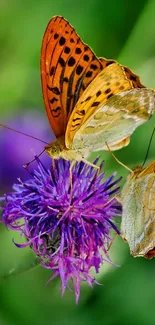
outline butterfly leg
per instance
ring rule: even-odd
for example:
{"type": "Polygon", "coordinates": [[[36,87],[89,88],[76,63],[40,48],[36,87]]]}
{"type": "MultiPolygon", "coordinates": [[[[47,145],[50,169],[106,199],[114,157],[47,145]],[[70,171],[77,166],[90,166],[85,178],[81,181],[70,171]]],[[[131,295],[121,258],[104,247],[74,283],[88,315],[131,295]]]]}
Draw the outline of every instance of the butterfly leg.
{"type": "Polygon", "coordinates": [[[69,172],[70,174],[70,184],[71,190],[70,191],[71,195],[71,199],[72,199],[72,195],[73,185],[73,177],[72,170],[75,163],[75,162],[73,159],[70,164],[69,172]]]}
{"type": "Polygon", "coordinates": [[[56,160],[52,159],[52,166],[54,170],[55,168],[55,161],[56,160]]]}
{"type": "Polygon", "coordinates": [[[127,166],[120,161],[113,153],[107,142],[105,142],[106,146],[107,146],[108,150],[113,158],[114,158],[116,162],[125,168],[131,172],[129,173],[133,173],[133,171],[127,166]]]}
{"type": "Polygon", "coordinates": [[[113,197],[122,205],[122,202],[121,197],[117,196],[113,197]]]}
{"type": "MultiPolygon", "coordinates": [[[[81,160],[86,164],[94,168],[95,169],[96,169],[95,179],[96,181],[96,179],[98,176],[100,172],[100,166],[98,166],[90,162],[84,158],[81,160]]],[[[94,183],[93,187],[95,190],[95,182],[94,183]]]]}
{"type": "Polygon", "coordinates": [[[110,243],[107,248],[107,251],[109,251],[114,242],[118,235],[118,233],[116,233],[112,239],[110,243]]]}
{"type": "Polygon", "coordinates": [[[106,206],[114,200],[117,200],[121,205],[121,201],[120,197],[116,196],[115,196],[112,198],[103,205],[104,208],[106,206]]]}
{"type": "Polygon", "coordinates": [[[102,206],[104,207],[109,204],[109,203],[115,199],[116,200],[122,205],[122,201],[120,196],[115,195],[115,196],[105,203],[106,204],[102,206]]]}
{"type": "Polygon", "coordinates": [[[90,162],[84,158],[82,158],[82,161],[86,164],[92,167],[97,169],[99,173],[100,171],[100,167],[90,162]]]}

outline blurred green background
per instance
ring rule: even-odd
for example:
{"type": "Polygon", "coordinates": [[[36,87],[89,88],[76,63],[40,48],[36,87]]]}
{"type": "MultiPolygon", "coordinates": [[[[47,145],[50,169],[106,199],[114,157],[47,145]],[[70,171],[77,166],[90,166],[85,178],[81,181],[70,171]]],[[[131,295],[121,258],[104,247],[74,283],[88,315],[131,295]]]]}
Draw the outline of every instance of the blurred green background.
{"type": "MultiPolygon", "coordinates": [[[[54,15],[62,15],[70,21],[84,41],[90,45],[98,56],[116,59],[121,63],[128,66],[141,76],[142,82],[149,87],[155,88],[155,0],[132,0],[128,1],[120,0],[115,1],[93,0],[48,0],[42,1],[0,0],[0,63],[1,67],[0,78],[0,104],[1,120],[9,125],[10,119],[35,110],[36,114],[40,113],[45,124],[48,128],[41,91],[39,65],[40,47],[45,28],[50,18],[54,15]]],[[[118,237],[111,249],[110,255],[114,264],[120,264],[119,268],[105,264],[97,278],[104,286],[95,286],[93,290],[82,284],[80,303],[76,307],[73,293],[67,291],[62,299],[61,297],[59,280],[55,280],[47,286],[45,284],[52,273],[40,267],[34,268],[19,275],[5,278],[5,275],[26,262],[30,264],[33,257],[29,249],[17,249],[12,242],[12,237],[19,241],[20,239],[1,225],[0,232],[0,325],[45,325],[58,324],[63,325],[71,324],[76,325],[81,324],[90,325],[96,324],[115,325],[124,324],[151,325],[155,324],[154,310],[155,294],[155,259],[148,261],[141,258],[134,259],[129,256],[128,246],[118,237]]],[[[116,156],[124,163],[132,168],[138,163],[142,164],[155,121],[155,115],[149,122],[137,129],[132,137],[130,145],[124,149],[116,152],[116,156]]],[[[101,157],[106,160],[105,167],[108,175],[117,169],[119,175],[127,176],[128,172],[114,161],[108,153],[102,152],[101,157]]],[[[150,148],[148,163],[155,158],[155,137],[150,148]]],[[[12,147],[16,147],[17,143],[13,142],[11,132],[0,129],[0,136],[2,140],[4,132],[8,134],[12,147]]],[[[9,157],[5,158],[1,150],[0,164],[6,164],[9,157]]],[[[15,155],[14,160],[17,168],[22,167],[15,155]]],[[[1,194],[6,191],[5,184],[1,185],[1,194]]],[[[33,128],[33,120],[31,121],[29,134],[33,128]]],[[[6,175],[2,175],[8,178],[9,172],[9,168],[6,175]]],[[[16,128],[22,131],[20,125],[16,128]]],[[[10,175],[12,166],[10,162],[10,175]]],[[[23,159],[23,164],[28,161],[23,159]]],[[[7,152],[8,148],[3,149],[7,152]]]]}

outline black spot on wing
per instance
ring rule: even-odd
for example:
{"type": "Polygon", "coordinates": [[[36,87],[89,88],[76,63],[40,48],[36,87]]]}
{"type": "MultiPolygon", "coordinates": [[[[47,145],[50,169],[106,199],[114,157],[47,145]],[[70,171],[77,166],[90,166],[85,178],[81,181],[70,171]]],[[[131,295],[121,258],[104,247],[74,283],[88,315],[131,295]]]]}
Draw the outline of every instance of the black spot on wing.
{"type": "Polygon", "coordinates": [[[123,85],[119,87],[119,90],[124,90],[124,86],[123,85]]]}
{"type": "Polygon", "coordinates": [[[100,103],[99,101],[95,101],[97,102],[93,102],[91,106],[92,107],[98,106],[100,103]]]}
{"type": "Polygon", "coordinates": [[[68,61],[68,66],[72,67],[73,66],[74,66],[76,62],[74,57],[71,56],[68,61]]]}
{"type": "Polygon", "coordinates": [[[65,62],[63,58],[61,57],[60,56],[58,61],[62,68],[63,67],[65,66],[65,62]]]}
{"type": "Polygon", "coordinates": [[[90,67],[92,70],[96,70],[98,68],[96,64],[91,64],[90,67]]]}
{"type": "Polygon", "coordinates": [[[58,101],[58,99],[54,97],[53,98],[49,100],[52,105],[53,103],[58,101]]]}
{"type": "Polygon", "coordinates": [[[50,77],[51,75],[52,77],[55,72],[55,67],[53,65],[50,70],[50,77]]]}
{"type": "Polygon", "coordinates": [[[64,77],[63,79],[63,83],[64,82],[68,83],[69,81],[68,77],[64,77]]]}
{"type": "Polygon", "coordinates": [[[108,95],[107,98],[108,99],[112,97],[114,95],[112,93],[108,95]]]}
{"type": "Polygon", "coordinates": [[[54,93],[54,94],[59,95],[61,94],[60,89],[59,91],[58,87],[51,87],[48,85],[47,84],[47,88],[54,93]]]}
{"type": "Polygon", "coordinates": [[[80,120],[82,119],[77,117],[72,120],[74,122],[78,120],[80,120]]]}
{"type": "Polygon", "coordinates": [[[84,60],[84,61],[88,62],[90,58],[89,57],[86,53],[83,58],[84,60]]]}
{"type": "Polygon", "coordinates": [[[82,52],[81,48],[77,47],[75,50],[76,55],[77,54],[81,54],[82,52]]]}
{"type": "Polygon", "coordinates": [[[62,36],[59,41],[60,46],[63,46],[65,44],[66,40],[63,36],[62,36]]]}
{"type": "Polygon", "coordinates": [[[64,50],[65,55],[66,54],[69,54],[70,53],[70,49],[67,45],[64,50]]]}
{"type": "Polygon", "coordinates": [[[59,106],[54,109],[51,109],[51,114],[52,112],[53,117],[55,117],[55,118],[60,116],[61,112],[61,107],[59,106]]]}
{"type": "Polygon", "coordinates": [[[136,81],[137,81],[137,77],[133,75],[131,75],[130,78],[131,80],[136,81]]]}
{"type": "Polygon", "coordinates": [[[59,36],[59,34],[57,33],[54,34],[54,39],[56,40],[59,36]]]}
{"type": "Polygon", "coordinates": [[[96,97],[100,96],[102,92],[100,90],[96,93],[96,97]]]}
{"type": "Polygon", "coordinates": [[[77,111],[76,114],[78,114],[80,116],[84,116],[85,114],[85,110],[83,109],[84,110],[77,111]]]}
{"type": "Polygon", "coordinates": [[[89,96],[84,100],[87,101],[91,99],[93,97],[89,96]]]}
{"type": "Polygon", "coordinates": [[[86,72],[86,78],[90,78],[92,76],[93,72],[89,70],[86,72]]]}
{"type": "Polygon", "coordinates": [[[80,65],[78,65],[76,69],[76,74],[79,75],[82,73],[83,69],[84,68],[80,65]]]}
{"type": "Polygon", "coordinates": [[[106,94],[110,93],[111,92],[111,88],[107,88],[104,92],[106,94]]]}
{"type": "Polygon", "coordinates": [[[74,130],[81,124],[79,123],[74,124],[76,125],[72,125],[72,130],[74,130]]]}

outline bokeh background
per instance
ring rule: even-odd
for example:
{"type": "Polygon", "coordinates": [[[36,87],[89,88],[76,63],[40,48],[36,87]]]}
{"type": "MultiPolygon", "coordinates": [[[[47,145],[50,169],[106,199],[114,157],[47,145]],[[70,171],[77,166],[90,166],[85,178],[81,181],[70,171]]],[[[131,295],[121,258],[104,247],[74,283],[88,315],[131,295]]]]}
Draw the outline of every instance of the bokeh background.
{"type": "MultiPolygon", "coordinates": [[[[155,88],[155,1],[137,0],[119,0],[115,1],[93,0],[39,0],[35,1],[9,0],[0,0],[0,122],[38,137],[45,141],[51,141],[53,137],[45,114],[40,82],[39,61],[41,43],[44,31],[49,20],[52,16],[57,14],[62,15],[69,20],[86,43],[90,45],[98,56],[116,59],[121,63],[128,66],[141,76],[142,82],[149,87],[155,88]]],[[[13,273],[15,269],[25,269],[27,265],[33,265],[33,254],[27,249],[17,249],[12,242],[12,237],[19,240],[17,236],[0,225],[0,325],[45,325],[57,324],[64,325],[71,324],[76,325],[80,324],[91,325],[95,324],[116,325],[124,324],[151,325],[155,324],[154,308],[155,298],[155,258],[149,261],[142,258],[133,259],[129,255],[128,246],[118,237],[113,245],[110,254],[112,261],[121,267],[116,267],[105,264],[97,278],[104,286],[95,286],[93,290],[82,284],[80,304],[76,306],[73,292],[66,292],[62,299],[60,292],[60,281],[56,279],[46,287],[45,283],[52,274],[39,266],[16,276],[8,276],[9,273],[13,273]]],[[[40,154],[44,144],[0,128],[0,189],[1,195],[7,191],[11,190],[11,186],[18,176],[27,177],[22,165],[32,159],[35,154],[40,154]]],[[[116,156],[127,165],[132,168],[138,163],[142,163],[144,159],[151,133],[155,124],[155,115],[150,121],[136,130],[128,147],[116,152],[116,156]]],[[[101,157],[106,160],[105,167],[108,175],[115,170],[125,178],[129,172],[115,162],[109,153],[102,152],[101,157]]],[[[147,163],[151,162],[155,157],[155,137],[151,146],[147,163]]],[[[41,159],[48,164],[48,158],[44,154],[41,159]]]]}

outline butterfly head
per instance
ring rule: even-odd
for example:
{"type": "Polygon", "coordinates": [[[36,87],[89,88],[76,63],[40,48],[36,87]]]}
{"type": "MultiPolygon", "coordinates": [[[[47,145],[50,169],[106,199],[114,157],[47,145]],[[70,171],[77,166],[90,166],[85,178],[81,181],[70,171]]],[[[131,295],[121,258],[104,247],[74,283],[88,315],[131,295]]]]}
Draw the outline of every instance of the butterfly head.
{"type": "Polygon", "coordinates": [[[135,181],[135,180],[139,175],[142,171],[144,169],[139,165],[137,165],[133,170],[132,174],[128,176],[128,178],[134,181],[135,181]]]}
{"type": "Polygon", "coordinates": [[[62,150],[59,142],[57,140],[49,144],[45,147],[45,149],[48,154],[48,155],[54,159],[58,159],[60,156],[61,150],[62,150]]]}
{"type": "Polygon", "coordinates": [[[60,137],[55,141],[51,143],[48,144],[45,148],[45,150],[51,158],[56,159],[62,158],[66,160],[75,161],[80,161],[84,159],[84,155],[83,157],[82,153],[78,152],[73,149],[68,149],[65,145],[65,141],[64,137],[60,137]]]}

